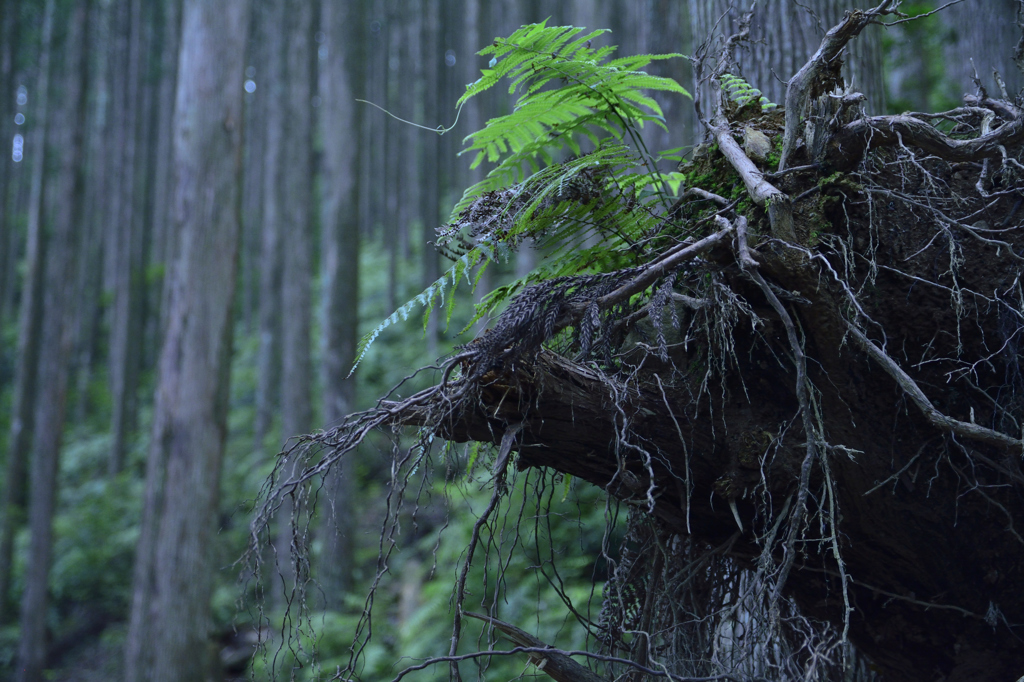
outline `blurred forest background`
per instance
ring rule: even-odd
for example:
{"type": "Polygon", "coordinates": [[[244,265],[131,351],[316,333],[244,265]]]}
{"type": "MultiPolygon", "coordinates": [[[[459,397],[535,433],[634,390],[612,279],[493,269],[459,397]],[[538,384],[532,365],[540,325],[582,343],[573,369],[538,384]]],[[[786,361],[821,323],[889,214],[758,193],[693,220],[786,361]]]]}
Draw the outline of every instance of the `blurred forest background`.
{"type": "MultiPolygon", "coordinates": [[[[527,22],[610,28],[621,53],[693,53],[698,42],[735,25],[725,0],[0,0],[0,679],[137,680],[327,678],[344,661],[369,583],[376,574],[395,435],[383,434],[320,491],[321,513],[303,541],[311,543],[314,617],[298,640],[304,650],[275,655],[282,619],[295,618],[275,568],[260,583],[234,563],[246,549],[254,499],[289,437],[337,424],[348,413],[372,405],[390,387],[471,337],[457,335],[470,318],[474,296],[529,271],[542,254],[527,250],[494,265],[474,293],[464,287],[448,325],[413,318],[384,332],[349,379],[357,339],[441,274],[444,258],[430,244],[464,189],[487,170],[458,155],[462,140],[514,100],[501,89],[472,100],[459,112],[452,105],[487,64],[475,51],[527,22]],[[202,322],[224,326],[209,333],[216,346],[192,366],[166,350],[202,322]],[[251,662],[256,638],[271,639],[268,652],[251,662]],[[220,138],[207,138],[203,124],[219,126],[220,138]]],[[[848,63],[854,86],[868,94],[869,114],[955,107],[977,73],[987,89],[998,90],[994,68],[1012,96],[1022,83],[1010,57],[1020,35],[1015,0],[966,0],[920,21],[865,32],[848,63]]],[[[424,504],[401,528],[402,551],[389,557],[392,579],[365,654],[364,679],[389,679],[417,659],[447,652],[451,621],[447,611],[456,562],[488,495],[473,478],[474,451],[448,451],[432,477],[425,477],[424,504]]],[[[568,611],[554,584],[581,610],[598,607],[602,566],[598,559],[612,515],[601,492],[534,474],[524,484],[518,558],[505,574],[503,618],[571,650],[585,646],[585,632],[569,626],[568,611]],[[552,512],[537,514],[537,490],[552,512]]],[[[761,0],[750,51],[739,55],[745,77],[775,103],[782,101],[785,81],[816,47],[822,35],[851,6],[870,6],[861,0],[761,0]]],[[[699,144],[702,134],[690,99],[660,97],[669,133],[652,128],[646,141],[652,150],[699,144]]],[[[294,579],[285,532],[265,552],[286,580],[294,579]]],[[[684,58],[655,63],[693,93],[691,65],[684,58]]],[[[497,659],[489,668],[494,680],[522,673],[522,662],[497,659]]],[[[909,15],[931,12],[940,2],[904,2],[909,15]]],[[[444,679],[446,665],[418,673],[416,679],[444,679]]],[[[402,393],[422,388],[433,377],[421,375],[409,381],[402,393]]]]}

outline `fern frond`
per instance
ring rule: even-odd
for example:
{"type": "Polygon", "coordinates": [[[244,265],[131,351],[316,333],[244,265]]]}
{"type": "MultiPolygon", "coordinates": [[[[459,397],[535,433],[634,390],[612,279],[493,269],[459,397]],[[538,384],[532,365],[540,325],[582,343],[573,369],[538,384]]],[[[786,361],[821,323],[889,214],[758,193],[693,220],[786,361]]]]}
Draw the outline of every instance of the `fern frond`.
{"type": "Polygon", "coordinates": [[[725,89],[730,99],[742,107],[756,99],[763,110],[769,111],[777,107],[777,104],[773,103],[766,97],[762,95],[761,91],[753,87],[742,78],[725,72],[720,78],[721,87],[725,89]]]}
{"type": "Polygon", "coordinates": [[[657,200],[667,209],[670,184],[657,170],[636,131],[648,122],[664,127],[664,115],[651,90],[690,96],[677,82],[642,71],[652,62],[682,55],[641,55],[613,58],[615,47],[590,47],[606,30],[589,31],[578,27],[550,27],[543,22],[522,27],[507,38],[499,38],[478,54],[492,56],[489,66],[456,103],[460,105],[508,78],[510,94],[519,96],[511,113],[489,120],[484,128],[465,137],[463,154],[474,154],[472,168],[486,162],[494,164],[485,179],[468,188],[453,210],[449,225],[439,228],[437,244],[456,261],[443,276],[369,332],[358,345],[356,366],[382,330],[407,318],[418,306],[424,308],[424,326],[437,305],[442,307],[450,322],[455,299],[454,290],[463,278],[474,288],[486,264],[502,256],[526,238],[532,238],[547,254],[546,260],[528,276],[490,292],[478,306],[466,330],[530,284],[554,278],[601,273],[634,266],[642,251],[637,245],[664,222],[664,212],[657,212],[657,200]],[[584,140],[589,140],[595,151],[583,153],[584,140]]]}
{"type": "Polygon", "coordinates": [[[506,76],[511,80],[510,95],[519,92],[520,96],[512,113],[489,121],[484,130],[468,135],[463,153],[477,151],[473,167],[485,160],[499,165],[491,172],[503,178],[514,177],[521,179],[524,166],[536,170],[538,157],[545,163],[550,163],[551,151],[565,148],[579,154],[579,139],[586,137],[593,139],[606,135],[623,138],[629,126],[651,121],[663,125],[663,116],[659,104],[642,90],[662,91],[688,95],[685,89],[672,79],[654,76],[639,70],[654,61],[679,55],[641,55],[605,61],[612,53],[612,48],[590,49],[589,43],[605,31],[595,31],[578,38],[583,29],[575,27],[547,27],[544,22],[522,27],[506,39],[498,39],[479,54],[494,55],[492,68],[485,70],[479,80],[468,86],[459,104],[487,90],[506,76]],[[562,83],[557,90],[544,89],[554,81],[562,83]]]}
{"type": "Polygon", "coordinates": [[[421,306],[424,310],[424,330],[426,328],[429,316],[438,300],[444,306],[446,292],[450,291],[449,295],[446,319],[450,321],[451,313],[451,305],[454,300],[454,290],[463,276],[467,276],[472,269],[482,263],[486,264],[487,258],[483,250],[479,248],[474,248],[457,258],[454,264],[437,280],[415,297],[401,306],[360,340],[356,350],[356,358],[350,371],[349,376],[354,372],[373,343],[385,329],[408,319],[411,314],[421,306]]]}

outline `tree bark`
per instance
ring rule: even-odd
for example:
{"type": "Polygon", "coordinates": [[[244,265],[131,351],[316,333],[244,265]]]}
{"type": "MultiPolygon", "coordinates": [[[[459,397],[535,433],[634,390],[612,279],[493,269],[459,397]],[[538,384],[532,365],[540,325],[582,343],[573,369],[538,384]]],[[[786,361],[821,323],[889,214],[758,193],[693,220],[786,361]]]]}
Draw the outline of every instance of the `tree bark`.
{"type": "Polygon", "coordinates": [[[140,111],[143,118],[138,127],[139,173],[139,188],[136,213],[139,217],[141,237],[138,244],[140,261],[135,284],[138,290],[133,345],[134,361],[131,365],[135,374],[131,378],[132,393],[127,423],[129,435],[137,429],[139,376],[142,371],[155,366],[162,336],[161,309],[163,291],[162,280],[152,276],[166,265],[166,248],[170,164],[166,163],[171,147],[173,105],[180,11],[177,0],[165,0],[160,3],[144,3],[144,40],[147,77],[140,82],[140,111]]]}
{"type": "Polygon", "coordinates": [[[265,76],[260,80],[264,84],[262,93],[265,121],[263,162],[264,166],[260,265],[259,324],[259,346],[257,362],[257,385],[254,424],[254,449],[260,453],[264,448],[264,441],[273,422],[273,413],[280,392],[281,296],[281,196],[280,183],[283,177],[281,170],[284,128],[285,45],[281,28],[285,20],[285,0],[263,0],[262,20],[264,28],[264,47],[267,56],[265,76]]]}
{"type": "MultiPolygon", "coordinates": [[[[13,139],[14,129],[14,99],[10,97],[13,92],[14,59],[17,49],[19,32],[17,26],[18,13],[13,1],[2,1],[0,5],[0,93],[4,93],[0,106],[0,139],[5,141],[13,139]]],[[[11,155],[6,153],[0,154],[0,271],[6,273],[5,268],[12,259],[11,253],[17,243],[8,217],[11,210],[8,197],[8,187],[14,163],[11,155]]],[[[6,320],[8,312],[9,288],[13,283],[8,276],[0,275],[0,324],[6,320]]]]}
{"type": "MultiPolygon", "coordinates": [[[[178,232],[173,224],[171,191],[173,187],[170,164],[158,162],[155,170],[153,242],[153,261],[163,266],[164,276],[159,293],[159,302],[151,318],[157,326],[155,338],[162,340],[167,327],[168,298],[170,294],[169,273],[177,255],[178,232]]],[[[181,39],[182,0],[165,0],[164,34],[161,61],[161,75],[159,100],[160,118],[158,126],[157,159],[169,159],[172,153],[173,137],[173,117],[177,85],[178,67],[178,57],[181,39]]]]}
{"type": "MultiPolygon", "coordinates": [[[[437,280],[440,272],[438,254],[430,244],[435,239],[435,230],[439,223],[442,167],[441,152],[441,138],[433,133],[421,131],[422,147],[421,194],[422,242],[423,248],[421,259],[422,266],[421,283],[425,288],[437,280]]],[[[444,51],[441,46],[439,13],[440,7],[438,0],[425,0],[424,7],[421,67],[427,84],[424,101],[424,112],[426,120],[442,126],[440,98],[441,85],[444,81],[444,51]]],[[[439,311],[434,311],[429,320],[426,330],[426,352],[432,357],[436,355],[439,311]]]]}
{"type": "MultiPolygon", "coordinates": [[[[359,61],[362,33],[365,22],[361,6],[336,0],[325,0],[321,6],[320,29],[326,35],[320,50],[326,50],[326,57],[320,61],[319,92],[321,98],[320,125],[324,148],[321,181],[323,189],[321,262],[324,383],[323,396],[323,423],[335,425],[355,409],[355,379],[348,376],[354,361],[358,332],[359,261],[360,236],[357,207],[358,201],[359,173],[355,163],[358,159],[360,144],[339,131],[359,131],[361,113],[354,107],[354,92],[362,73],[359,61]]],[[[339,608],[351,584],[354,510],[352,497],[354,488],[349,474],[340,468],[325,483],[328,497],[320,525],[324,541],[319,574],[327,608],[339,608]]]]}
{"type": "Polygon", "coordinates": [[[48,125],[48,99],[54,2],[49,0],[44,8],[38,77],[36,89],[35,128],[26,151],[33,155],[29,202],[26,249],[26,272],[22,287],[18,326],[19,332],[12,416],[6,468],[3,524],[0,528],[0,622],[4,622],[10,587],[14,536],[23,522],[26,500],[26,462],[33,438],[40,336],[43,316],[42,285],[45,263],[46,242],[42,224],[42,208],[48,125]]]}
{"type": "Polygon", "coordinates": [[[209,675],[208,634],[212,570],[210,549],[216,516],[226,425],[232,320],[239,226],[243,62],[250,4],[245,0],[227,0],[215,4],[189,0],[184,3],[173,138],[174,187],[173,224],[179,232],[179,251],[171,277],[167,332],[161,353],[142,530],[136,558],[131,621],[126,646],[125,679],[176,682],[202,682],[209,675]]]}
{"type": "Polygon", "coordinates": [[[141,271],[143,266],[141,248],[143,227],[135,204],[137,191],[136,175],[137,137],[140,117],[140,72],[143,60],[141,49],[141,0],[124,0],[119,10],[116,31],[118,49],[113,63],[116,75],[113,85],[114,146],[116,178],[112,191],[113,201],[110,254],[113,259],[111,265],[113,306],[110,312],[110,344],[108,364],[112,405],[112,443],[107,472],[112,476],[123,469],[127,434],[133,426],[140,345],[142,338],[140,331],[141,271]]]}
{"type": "MultiPolygon", "coordinates": [[[[312,37],[312,6],[305,0],[290,0],[287,9],[287,101],[284,136],[287,141],[282,156],[283,253],[282,378],[281,382],[282,426],[285,438],[307,432],[312,424],[311,385],[311,296],[310,287],[312,268],[311,248],[312,162],[312,122],[311,87],[313,82],[311,41],[312,37]]],[[[293,544],[303,540],[293,537],[289,517],[302,511],[287,504],[282,508],[281,525],[276,541],[279,567],[286,586],[299,576],[291,562],[293,544]]]]}
{"type": "Polygon", "coordinates": [[[1022,34],[1014,19],[1019,6],[1019,0],[968,0],[939,12],[939,20],[947,35],[942,42],[949,100],[959,102],[965,93],[975,94],[977,88],[973,80],[976,76],[991,96],[1013,99],[1024,86],[1024,76],[1013,62],[1013,49],[1022,34]],[[997,71],[1004,81],[1007,91],[1005,96],[1001,94],[999,85],[992,72],[997,71]]]}
{"type": "MultiPolygon", "coordinates": [[[[816,0],[806,3],[795,3],[784,0],[768,0],[755,6],[751,20],[749,40],[733,50],[731,57],[737,63],[740,73],[733,74],[743,78],[771,101],[781,106],[785,100],[786,83],[818,48],[827,30],[838,23],[847,9],[872,7],[878,3],[871,0],[816,0]]],[[[712,40],[711,54],[716,54],[722,40],[739,31],[739,24],[748,6],[721,0],[690,0],[689,11],[694,43],[698,45],[708,39],[712,40]]],[[[880,37],[869,35],[851,45],[852,55],[845,58],[844,73],[845,80],[867,95],[869,108],[880,113],[884,103],[884,89],[882,81],[880,37]]],[[[698,87],[705,118],[711,117],[711,92],[706,84],[698,87]]]]}
{"type": "Polygon", "coordinates": [[[260,257],[262,226],[262,212],[264,173],[265,117],[265,91],[269,84],[264,78],[267,58],[265,41],[261,39],[264,25],[260,11],[254,11],[252,15],[246,63],[245,132],[243,171],[242,224],[240,240],[240,285],[242,289],[239,296],[242,322],[247,334],[255,332],[258,325],[257,319],[260,299],[260,257]]]}
{"type": "Polygon", "coordinates": [[[104,3],[94,3],[91,10],[92,14],[93,45],[90,111],[84,150],[85,164],[88,169],[85,192],[83,252],[79,262],[79,278],[77,286],[78,327],[75,334],[75,359],[73,366],[76,399],[72,419],[76,424],[83,423],[93,406],[88,389],[101,347],[103,308],[102,304],[105,242],[107,221],[110,165],[106,144],[109,127],[110,83],[111,70],[108,65],[110,55],[111,7],[104,3]]]}
{"type": "MultiPolygon", "coordinates": [[[[382,143],[382,201],[380,217],[384,244],[388,250],[389,270],[389,299],[397,302],[398,296],[400,265],[406,254],[403,245],[407,243],[406,227],[398,222],[400,188],[398,180],[400,169],[401,123],[386,116],[384,120],[382,143]]],[[[399,62],[402,43],[402,34],[407,14],[400,11],[393,2],[383,3],[387,8],[387,18],[381,31],[384,64],[382,85],[384,96],[384,107],[391,111],[404,111],[409,101],[401,96],[400,87],[402,77],[397,66],[399,62]]]]}
{"type": "MultiPolygon", "coordinates": [[[[70,321],[74,279],[73,261],[83,200],[84,177],[80,167],[87,85],[86,41],[89,32],[86,20],[89,14],[86,0],[78,0],[70,13],[64,45],[65,56],[61,106],[55,138],[61,156],[56,183],[60,191],[52,194],[56,202],[51,208],[53,234],[47,257],[38,371],[39,388],[35,408],[35,424],[46,427],[38,429],[33,441],[29,514],[30,541],[25,590],[22,597],[17,672],[18,682],[35,682],[42,679],[46,650],[46,621],[53,536],[52,526],[63,429],[73,326],[70,321]]],[[[53,6],[49,4],[46,13],[52,17],[53,6]]]]}

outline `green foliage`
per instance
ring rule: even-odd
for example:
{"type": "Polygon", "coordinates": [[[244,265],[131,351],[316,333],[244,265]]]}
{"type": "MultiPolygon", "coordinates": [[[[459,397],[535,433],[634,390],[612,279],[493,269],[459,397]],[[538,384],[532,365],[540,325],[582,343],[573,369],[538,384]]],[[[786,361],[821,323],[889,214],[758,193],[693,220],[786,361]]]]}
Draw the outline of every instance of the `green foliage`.
{"type": "Polygon", "coordinates": [[[773,103],[766,97],[762,95],[761,91],[753,87],[742,78],[728,73],[721,75],[720,81],[722,86],[728,94],[730,99],[736,102],[741,108],[752,101],[757,101],[763,110],[768,111],[776,108],[777,104],[773,103]]]}
{"type": "MultiPolygon", "coordinates": [[[[508,519],[484,527],[468,583],[473,586],[465,609],[484,613],[493,608],[496,617],[525,628],[552,645],[569,649],[586,649],[586,630],[573,620],[564,600],[596,622],[607,565],[599,558],[609,523],[604,490],[548,472],[516,472],[494,519],[508,519]]],[[[409,485],[423,495],[415,524],[404,524],[403,534],[413,533],[407,544],[389,558],[389,573],[374,597],[373,635],[361,653],[358,666],[360,680],[389,680],[408,666],[447,652],[451,640],[452,618],[450,607],[454,578],[462,563],[476,521],[492,495],[491,469],[495,448],[478,445],[464,448],[451,446],[443,460],[422,467],[409,485]]],[[[294,629],[291,645],[280,648],[280,630],[264,633],[270,640],[254,662],[252,679],[325,680],[349,662],[350,650],[364,604],[363,591],[371,578],[377,555],[376,530],[368,530],[374,538],[359,549],[361,565],[368,569],[337,611],[314,611],[294,629]]],[[[515,679],[524,671],[524,657],[497,657],[488,663],[487,679],[515,679]]],[[[461,652],[485,647],[486,636],[480,621],[465,618],[461,652]]],[[[415,680],[447,680],[448,667],[440,663],[415,674],[415,680]]],[[[229,612],[230,590],[222,589],[214,599],[215,611],[229,612]]],[[[466,679],[476,678],[475,661],[462,664],[466,679]]],[[[267,612],[269,623],[280,623],[283,613],[267,612]]],[[[365,509],[359,527],[374,528],[365,509]]],[[[606,540],[614,544],[618,535],[606,540]]]]}
{"type": "MultiPolygon", "coordinates": [[[[422,292],[401,306],[359,341],[356,360],[351,371],[355,371],[370,346],[385,329],[408,319],[415,310],[421,307],[425,309],[423,324],[425,330],[431,313],[436,304],[445,305],[446,292],[449,296],[449,303],[453,301],[451,292],[458,284],[461,278],[469,276],[470,271],[482,262],[485,252],[481,247],[470,251],[458,258],[453,266],[422,292]]],[[[450,323],[453,307],[450,303],[446,308],[445,323],[450,323]]],[[[468,283],[473,287],[473,282],[468,283]]]]}
{"type": "Polygon", "coordinates": [[[645,90],[666,91],[687,94],[674,80],[650,75],[641,70],[653,61],[682,55],[639,55],[609,60],[615,47],[590,48],[592,41],[607,31],[601,30],[581,35],[585,29],[573,27],[549,27],[543,22],[522,27],[505,39],[497,39],[479,54],[492,56],[491,65],[460,99],[460,104],[492,87],[504,78],[511,79],[509,94],[521,93],[512,113],[489,121],[484,129],[465,138],[470,144],[463,153],[477,152],[473,165],[477,167],[484,159],[497,164],[479,190],[494,189],[523,179],[521,172],[524,165],[539,171],[538,158],[546,164],[552,164],[554,151],[566,149],[577,155],[581,154],[580,139],[587,136],[596,146],[604,133],[621,140],[649,120],[664,128],[664,119],[659,104],[645,90]]]}
{"type": "MultiPolygon", "coordinates": [[[[497,618],[521,625],[547,643],[566,649],[586,649],[586,629],[573,621],[562,599],[569,601],[577,611],[596,621],[602,597],[601,584],[603,577],[594,570],[606,525],[604,492],[588,484],[570,482],[550,473],[534,472],[517,476],[503,506],[510,518],[522,520],[513,527],[483,528],[482,546],[490,547],[484,559],[474,563],[468,583],[477,586],[465,609],[486,614],[493,607],[497,618]]],[[[419,584],[417,607],[399,627],[400,651],[412,660],[429,657],[446,650],[451,638],[451,618],[438,618],[438,614],[448,612],[452,594],[453,568],[460,564],[471,535],[473,523],[489,500],[491,483],[468,479],[454,490],[452,524],[434,550],[435,538],[428,536],[421,541],[420,553],[438,566],[432,572],[429,565],[407,565],[404,580],[419,584]]],[[[499,657],[488,662],[488,679],[514,679],[523,672],[524,659],[499,657]]],[[[481,622],[465,618],[463,640],[467,643],[484,641],[481,622]]],[[[422,680],[446,680],[448,673],[446,666],[437,666],[420,674],[422,680]]],[[[474,663],[465,663],[464,673],[475,678],[474,663]]]]}
{"type": "Polygon", "coordinates": [[[51,587],[56,600],[70,604],[88,602],[108,613],[115,614],[125,612],[130,601],[133,558],[139,530],[135,517],[138,501],[141,496],[141,482],[123,474],[115,479],[94,478],[90,483],[73,490],[74,499],[66,501],[66,511],[57,516],[54,526],[56,540],[54,548],[55,561],[51,572],[51,587]]]}
{"type": "MultiPolygon", "coordinates": [[[[882,35],[884,71],[891,76],[885,80],[887,86],[886,105],[890,113],[909,111],[944,111],[960,105],[964,84],[951,82],[948,76],[945,49],[956,37],[938,13],[888,28],[882,35]]],[[[917,17],[934,10],[940,4],[932,0],[904,2],[899,11],[909,17],[917,17]]]]}
{"type": "Polygon", "coordinates": [[[0,627],[0,671],[13,671],[14,666],[16,661],[20,629],[15,623],[4,627],[0,627]]]}
{"type": "MultiPolygon", "coordinates": [[[[112,478],[96,475],[105,470],[111,441],[108,433],[78,433],[66,446],[62,458],[59,512],[54,519],[54,562],[51,574],[51,589],[58,606],[65,605],[69,608],[87,602],[109,614],[124,613],[129,605],[132,576],[132,564],[138,533],[138,513],[143,483],[131,470],[112,478]]],[[[142,454],[136,450],[129,454],[131,460],[138,461],[142,454]]]]}
{"type": "MultiPolygon", "coordinates": [[[[371,329],[364,341],[372,334],[376,337],[373,343],[360,348],[358,391],[367,398],[358,405],[371,405],[382,395],[416,368],[430,364],[437,358],[429,355],[425,344],[409,343],[410,339],[422,337],[424,319],[418,314],[415,299],[419,293],[422,280],[422,249],[433,247],[418,240],[412,244],[411,259],[400,264],[398,269],[409,274],[396,280],[394,296],[398,300],[410,300],[404,315],[393,313],[388,324],[379,323],[394,309],[389,293],[389,254],[385,246],[377,242],[366,242],[360,248],[360,329],[371,329]]],[[[474,280],[485,263],[480,263],[476,271],[460,275],[463,286],[457,288],[451,280],[452,271],[460,267],[457,262],[443,275],[444,283],[436,283],[430,289],[444,287],[444,304],[440,314],[458,330],[465,324],[470,306],[466,283],[474,280]]],[[[441,336],[438,350],[442,354],[450,351],[450,341],[441,336]]],[[[427,384],[414,381],[409,387],[425,388],[427,384]]],[[[435,305],[441,301],[439,292],[435,305]]]]}
{"type": "Polygon", "coordinates": [[[474,289],[482,267],[503,258],[528,236],[549,253],[546,264],[523,280],[491,292],[479,307],[469,327],[529,282],[565,275],[603,271],[626,264],[623,256],[635,247],[636,241],[660,219],[645,207],[652,202],[667,204],[666,193],[678,191],[681,178],[662,177],[638,132],[648,121],[664,128],[661,106],[646,91],[663,91],[689,96],[673,79],[654,76],[641,70],[652,62],[681,55],[641,55],[611,59],[614,47],[591,48],[592,40],[606,32],[570,27],[547,27],[545,22],[523,26],[506,39],[497,39],[479,54],[492,56],[490,65],[459,100],[459,104],[490,89],[503,79],[510,79],[509,94],[520,94],[512,113],[489,120],[484,129],[468,136],[463,154],[475,152],[474,167],[485,161],[495,164],[484,180],[467,189],[453,211],[451,229],[438,243],[452,251],[454,263],[444,275],[370,331],[358,345],[356,366],[383,330],[408,318],[417,308],[425,308],[424,324],[436,305],[444,307],[446,325],[452,317],[452,292],[463,279],[474,289]],[[472,217],[486,211],[491,227],[482,231],[472,217]]]}

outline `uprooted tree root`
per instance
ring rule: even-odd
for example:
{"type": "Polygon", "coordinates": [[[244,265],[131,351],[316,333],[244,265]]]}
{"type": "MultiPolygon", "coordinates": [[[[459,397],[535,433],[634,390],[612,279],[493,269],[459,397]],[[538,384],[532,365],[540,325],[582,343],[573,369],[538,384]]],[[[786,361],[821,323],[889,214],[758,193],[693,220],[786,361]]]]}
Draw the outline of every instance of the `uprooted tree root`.
{"type": "MultiPolygon", "coordinates": [[[[480,618],[556,680],[641,679],[871,679],[1007,680],[1024,673],[1024,478],[1022,452],[1024,306],[1021,160],[1024,114],[1014,103],[978,95],[953,112],[865,118],[856,112],[860,97],[834,90],[828,65],[859,30],[892,10],[890,1],[872,10],[850,13],[791,84],[785,114],[720,100],[708,128],[718,147],[706,147],[687,171],[708,184],[689,188],[671,216],[699,234],[667,245],[642,266],[598,276],[553,279],[523,291],[489,330],[442,365],[440,383],[403,400],[385,400],[335,430],[308,437],[280,461],[254,529],[264,528],[285,497],[307,498],[330,468],[376,429],[419,428],[419,446],[400,450],[394,465],[378,577],[385,573],[405,489],[435,439],[496,445],[491,503],[478,520],[456,583],[451,650],[430,663],[448,662],[458,680],[457,661],[507,651],[459,652],[464,617],[480,618]],[[629,508],[626,536],[611,564],[599,621],[580,620],[600,644],[585,666],[497,618],[464,612],[467,574],[487,523],[501,510],[508,475],[534,468],[569,474],[601,487],[629,508]],[[770,174],[736,142],[746,126],[782,142],[781,169],[770,174]],[[745,203],[724,199],[739,185],[747,192],[745,203]]],[[[729,65],[704,58],[701,74],[715,81],[729,65]]],[[[352,676],[365,629],[353,650],[352,676]]]]}

